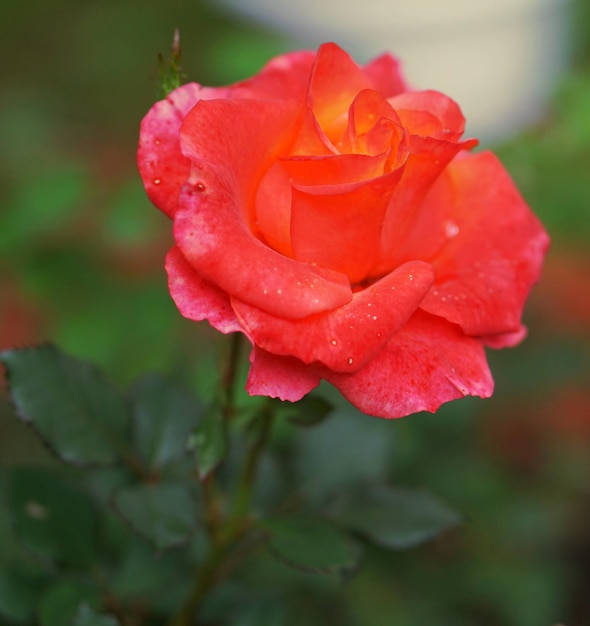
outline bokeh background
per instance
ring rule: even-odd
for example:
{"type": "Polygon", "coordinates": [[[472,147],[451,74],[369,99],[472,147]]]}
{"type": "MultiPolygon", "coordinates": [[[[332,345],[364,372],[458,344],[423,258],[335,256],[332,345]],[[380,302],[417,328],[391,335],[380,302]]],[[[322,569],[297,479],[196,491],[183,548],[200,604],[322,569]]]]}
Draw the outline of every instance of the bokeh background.
{"type": "MultiPolygon", "coordinates": [[[[317,578],[294,586],[306,591],[307,609],[300,605],[301,623],[361,626],[543,626],[590,625],[590,2],[561,3],[553,18],[566,25],[556,61],[539,60],[551,80],[527,117],[519,113],[518,126],[504,111],[493,130],[485,129],[485,145],[493,145],[554,240],[542,279],[532,295],[525,317],[531,334],[522,347],[489,354],[498,389],[492,400],[466,400],[443,407],[437,415],[420,414],[392,423],[341,411],[340,419],[305,434],[301,451],[307,482],[380,475],[397,484],[428,487],[463,513],[465,525],[421,548],[393,554],[367,553],[365,569],[344,586],[317,578]]],[[[211,374],[222,349],[215,333],[181,319],[168,296],[162,259],[171,243],[170,224],[146,199],[134,164],[139,121],[158,96],[158,52],[167,55],[175,27],[180,27],[183,50],[183,71],[188,79],[215,86],[243,78],[258,70],[269,57],[320,37],[321,33],[282,31],[223,6],[198,0],[103,0],[95,3],[66,0],[22,0],[0,4],[0,348],[52,341],[73,354],[97,362],[122,386],[149,368],[183,375],[207,397],[216,381],[211,374]]],[[[52,463],[30,432],[15,420],[3,391],[0,397],[0,469],[52,463]]],[[[0,561],[3,547],[2,484],[0,480],[0,561]]],[[[514,63],[532,51],[515,49],[514,63]]],[[[360,56],[373,52],[355,40],[360,56]]]]}

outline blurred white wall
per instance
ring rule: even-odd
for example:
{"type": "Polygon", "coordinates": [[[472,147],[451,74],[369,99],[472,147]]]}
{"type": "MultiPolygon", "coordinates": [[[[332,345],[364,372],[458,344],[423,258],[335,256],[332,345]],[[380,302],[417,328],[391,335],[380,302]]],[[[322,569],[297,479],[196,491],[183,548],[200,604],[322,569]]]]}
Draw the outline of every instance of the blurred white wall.
{"type": "Polygon", "coordinates": [[[289,36],[297,46],[315,48],[324,41],[334,41],[351,53],[357,61],[364,62],[385,51],[389,51],[402,59],[406,76],[413,87],[438,89],[456,100],[467,118],[467,134],[479,137],[483,143],[495,143],[539,119],[559,73],[569,57],[569,0],[222,0],[228,8],[279,30],[289,36]]]}

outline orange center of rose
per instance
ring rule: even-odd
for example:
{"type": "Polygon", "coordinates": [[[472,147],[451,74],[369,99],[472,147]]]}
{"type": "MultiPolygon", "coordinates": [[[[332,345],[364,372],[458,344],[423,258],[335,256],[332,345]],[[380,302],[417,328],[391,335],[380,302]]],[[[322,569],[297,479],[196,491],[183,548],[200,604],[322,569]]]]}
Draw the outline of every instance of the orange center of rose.
{"type": "Polygon", "coordinates": [[[281,155],[264,174],[257,191],[255,234],[262,241],[285,256],[338,271],[347,275],[352,284],[358,284],[367,279],[379,256],[381,228],[391,196],[401,176],[407,156],[406,131],[398,115],[386,99],[377,90],[361,90],[348,107],[339,102],[323,107],[319,116],[310,109],[288,154],[281,155]]]}

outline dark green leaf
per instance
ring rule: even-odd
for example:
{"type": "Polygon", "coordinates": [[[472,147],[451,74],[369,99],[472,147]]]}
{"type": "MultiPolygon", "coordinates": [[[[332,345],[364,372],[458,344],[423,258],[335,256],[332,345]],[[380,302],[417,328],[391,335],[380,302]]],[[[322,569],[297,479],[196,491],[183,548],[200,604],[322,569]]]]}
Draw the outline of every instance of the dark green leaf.
{"type": "Polygon", "coordinates": [[[395,488],[382,485],[374,485],[343,494],[334,500],[330,509],[330,517],[343,526],[364,536],[376,544],[389,549],[403,549],[418,545],[429,540],[448,529],[460,523],[460,515],[439,499],[426,491],[395,488]]]}
{"type": "Polygon", "coordinates": [[[42,557],[76,566],[84,566],[93,562],[96,554],[97,522],[95,509],[91,500],[82,493],[69,485],[56,472],[39,468],[14,468],[8,473],[7,488],[7,502],[17,539],[37,554],[42,557]]]}
{"type": "Polygon", "coordinates": [[[187,569],[181,553],[177,551],[162,553],[155,553],[150,545],[144,541],[139,540],[135,542],[129,542],[117,569],[111,580],[111,587],[118,597],[125,601],[131,601],[135,598],[153,598],[158,589],[165,588],[176,575],[184,573],[186,579],[190,578],[190,568],[187,569]]]}
{"type": "Polygon", "coordinates": [[[135,383],[130,392],[134,430],[135,446],[149,469],[161,468],[186,452],[189,434],[196,426],[201,412],[201,408],[194,396],[177,384],[159,375],[151,374],[142,377],[135,383]]]}
{"type": "Polygon", "coordinates": [[[329,416],[334,407],[326,400],[320,396],[308,395],[301,400],[289,406],[290,409],[288,419],[292,423],[301,426],[313,426],[322,422],[329,416]]]}
{"type": "Polygon", "coordinates": [[[312,429],[302,429],[297,435],[294,459],[298,487],[304,491],[307,496],[323,502],[327,494],[356,482],[376,480],[386,472],[391,461],[393,450],[393,441],[391,427],[386,420],[367,420],[366,416],[355,410],[349,404],[336,409],[330,419],[326,420],[312,429]]]}
{"type": "Polygon", "coordinates": [[[234,616],[230,622],[231,626],[282,626],[286,624],[287,620],[285,615],[286,611],[284,604],[280,604],[276,601],[268,600],[265,604],[249,602],[242,605],[235,606],[233,614],[234,616]]]}
{"type": "Polygon", "coordinates": [[[199,473],[199,477],[203,479],[209,475],[225,457],[228,448],[227,439],[227,434],[223,418],[219,412],[212,410],[207,412],[203,420],[198,427],[196,431],[192,442],[196,449],[197,457],[197,465],[199,473]]]}
{"type": "Polygon", "coordinates": [[[98,600],[98,593],[89,586],[79,582],[60,581],[48,588],[43,594],[40,599],[37,611],[39,621],[41,626],[61,626],[72,623],[80,605],[83,604],[95,604],[98,600]]]}
{"type": "Polygon", "coordinates": [[[0,570],[0,616],[14,621],[20,623],[29,620],[33,613],[37,590],[29,579],[15,572],[0,570]]]}
{"type": "Polygon", "coordinates": [[[85,604],[82,604],[78,609],[72,623],[73,626],[119,626],[119,622],[112,616],[97,613],[85,604]]]}
{"type": "Polygon", "coordinates": [[[269,532],[269,550],[279,561],[293,568],[315,573],[342,573],[354,569],[358,564],[360,556],[360,548],[347,533],[324,519],[296,515],[264,520],[260,525],[269,532]]]}
{"type": "Polygon", "coordinates": [[[197,504],[189,486],[177,483],[159,483],[134,486],[119,491],[114,498],[114,505],[120,516],[128,522],[134,530],[147,539],[159,550],[170,548],[181,545],[189,539],[196,529],[197,504]]]}
{"type": "Polygon", "coordinates": [[[108,382],[100,371],[90,364],[70,356],[51,345],[44,345],[39,347],[5,351],[0,354],[0,360],[7,368],[11,394],[21,419],[33,425],[47,443],[62,460],[78,464],[111,464],[118,458],[118,450],[129,426],[124,400],[115,387],[108,382]]]}

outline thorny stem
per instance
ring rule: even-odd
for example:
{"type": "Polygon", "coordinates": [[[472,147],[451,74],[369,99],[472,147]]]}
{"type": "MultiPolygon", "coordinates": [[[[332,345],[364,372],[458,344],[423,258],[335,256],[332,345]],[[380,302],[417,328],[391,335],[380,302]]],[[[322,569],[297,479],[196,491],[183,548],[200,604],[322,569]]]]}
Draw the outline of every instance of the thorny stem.
{"type": "MultiPolygon", "coordinates": [[[[230,514],[226,520],[221,520],[221,514],[215,494],[214,475],[209,476],[203,483],[207,520],[211,541],[209,553],[198,569],[192,591],[177,616],[172,619],[167,626],[189,626],[193,624],[198,609],[210,590],[260,544],[260,536],[237,548],[238,543],[250,529],[247,516],[259,461],[268,441],[271,432],[273,413],[271,404],[267,402],[260,417],[257,435],[244,460],[238,481],[230,514]]],[[[226,426],[234,413],[234,387],[240,354],[241,335],[237,332],[232,338],[227,366],[222,381],[224,400],[222,413],[226,426]]]]}

